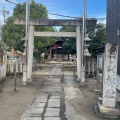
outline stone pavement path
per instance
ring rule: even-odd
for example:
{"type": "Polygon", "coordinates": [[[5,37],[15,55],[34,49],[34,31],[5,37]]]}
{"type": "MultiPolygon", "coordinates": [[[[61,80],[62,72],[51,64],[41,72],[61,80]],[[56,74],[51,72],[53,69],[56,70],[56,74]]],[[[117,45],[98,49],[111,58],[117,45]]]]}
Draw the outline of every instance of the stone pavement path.
{"type": "MultiPolygon", "coordinates": [[[[59,65],[55,65],[51,70],[49,76],[49,78],[45,83],[43,87],[40,91],[36,98],[24,112],[21,118],[21,120],[74,120],[71,116],[72,115],[73,117],[76,116],[72,114],[76,114],[72,108],[71,110],[71,106],[67,100],[68,99],[72,99],[78,97],[82,97],[83,99],[83,96],[79,89],[74,87],[73,82],[69,82],[71,83],[67,85],[69,86],[64,86],[64,83],[61,83],[62,75],[63,75],[62,70],[62,66],[60,63],[59,65]]],[[[71,79],[70,75],[66,80],[65,84],[69,83],[67,79],[71,79]]],[[[76,120],[80,120],[79,117],[76,120]]]]}
{"type": "Polygon", "coordinates": [[[52,69],[51,68],[50,75],[56,76],[57,75],[62,75],[62,64],[57,64],[55,65],[54,66],[52,69]]]}

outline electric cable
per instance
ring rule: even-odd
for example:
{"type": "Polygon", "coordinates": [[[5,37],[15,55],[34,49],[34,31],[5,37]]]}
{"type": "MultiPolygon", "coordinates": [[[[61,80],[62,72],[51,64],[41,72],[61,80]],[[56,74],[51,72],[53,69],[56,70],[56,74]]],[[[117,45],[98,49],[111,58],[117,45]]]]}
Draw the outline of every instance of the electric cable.
{"type": "MultiPolygon", "coordinates": [[[[79,17],[69,16],[60,14],[48,12],[50,13],[47,13],[53,15],[58,16],[65,17],[69,18],[80,19],[79,17]]],[[[9,0],[4,0],[6,1],[17,5],[18,3],[13,2],[9,0]]],[[[94,18],[98,20],[103,20],[107,18],[94,18]]],[[[90,19],[92,18],[88,18],[86,19],[90,19]]],[[[82,17],[81,18],[82,20],[82,17]]]]}

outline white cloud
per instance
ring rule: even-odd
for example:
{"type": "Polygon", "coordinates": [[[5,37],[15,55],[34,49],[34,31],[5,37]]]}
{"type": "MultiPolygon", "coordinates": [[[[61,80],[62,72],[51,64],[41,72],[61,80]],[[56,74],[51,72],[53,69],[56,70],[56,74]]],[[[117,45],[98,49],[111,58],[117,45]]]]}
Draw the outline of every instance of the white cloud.
{"type": "Polygon", "coordinates": [[[49,19],[57,19],[57,16],[55,15],[48,14],[49,19]]]}
{"type": "Polygon", "coordinates": [[[4,18],[2,14],[0,14],[0,24],[3,24],[4,22],[4,18]]]}
{"type": "Polygon", "coordinates": [[[90,18],[97,18],[97,23],[101,23],[106,24],[106,14],[102,14],[104,15],[97,15],[87,16],[90,18]]]}
{"type": "Polygon", "coordinates": [[[104,15],[98,15],[97,18],[101,18],[102,19],[98,20],[98,23],[101,23],[106,24],[106,14],[102,14],[104,15]]]}

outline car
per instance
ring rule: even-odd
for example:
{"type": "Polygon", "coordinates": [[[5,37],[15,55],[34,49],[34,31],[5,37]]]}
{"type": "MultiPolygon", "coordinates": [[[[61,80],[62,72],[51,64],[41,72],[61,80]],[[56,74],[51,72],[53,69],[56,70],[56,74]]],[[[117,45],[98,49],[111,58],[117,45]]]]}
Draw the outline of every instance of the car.
{"type": "Polygon", "coordinates": [[[18,61],[18,58],[10,58],[10,62],[11,61],[15,62],[18,61]]]}

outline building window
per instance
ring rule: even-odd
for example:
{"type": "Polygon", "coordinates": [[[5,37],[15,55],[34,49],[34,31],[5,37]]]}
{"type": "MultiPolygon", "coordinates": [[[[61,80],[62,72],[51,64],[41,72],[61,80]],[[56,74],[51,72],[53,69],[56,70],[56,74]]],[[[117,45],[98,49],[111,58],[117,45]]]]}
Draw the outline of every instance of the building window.
{"type": "Polygon", "coordinates": [[[117,31],[117,37],[120,37],[120,28],[118,28],[117,31]]]}

